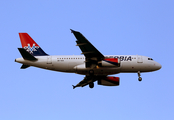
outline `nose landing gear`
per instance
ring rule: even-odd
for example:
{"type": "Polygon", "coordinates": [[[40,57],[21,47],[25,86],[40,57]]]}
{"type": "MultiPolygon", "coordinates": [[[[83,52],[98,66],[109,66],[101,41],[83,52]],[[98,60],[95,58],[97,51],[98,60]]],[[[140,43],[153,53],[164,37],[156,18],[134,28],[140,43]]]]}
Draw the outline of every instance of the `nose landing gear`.
{"type": "Polygon", "coordinates": [[[142,81],[142,77],[140,77],[141,75],[140,76],[140,71],[138,71],[138,78],[139,76],[138,80],[141,81],[142,81]]]}

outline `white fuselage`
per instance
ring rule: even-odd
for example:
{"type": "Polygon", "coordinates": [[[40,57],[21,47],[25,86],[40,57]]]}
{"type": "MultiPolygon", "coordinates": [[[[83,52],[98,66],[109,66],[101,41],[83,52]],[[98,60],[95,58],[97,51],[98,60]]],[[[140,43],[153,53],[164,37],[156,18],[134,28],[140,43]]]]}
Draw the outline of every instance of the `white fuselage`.
{"type": "MultiPolygon", "coordinates": [[[[35,61],[25,60],[23,58],[19,58],[15,59],[16,62],[24,64],[24,65],[33,66],[45,69],[56,71],[74,73],[86,75],[90,72],[88,71],[92,68],[86,68],[85,63],[85,56],[81,55],[58,55],[56,56],[34,56],[39,60],[35,61]]],[[[96,75],[108,75],[127,72],[133,73],[138,71],[143,72],[149,72],[157,70],[161,68],[161,65],[150,58],[145,56],[135,55],[105,55],[106,58],[119,58],[121,62],[120,67],[97,67],[93,68],[95,76],[96,75]]]]}

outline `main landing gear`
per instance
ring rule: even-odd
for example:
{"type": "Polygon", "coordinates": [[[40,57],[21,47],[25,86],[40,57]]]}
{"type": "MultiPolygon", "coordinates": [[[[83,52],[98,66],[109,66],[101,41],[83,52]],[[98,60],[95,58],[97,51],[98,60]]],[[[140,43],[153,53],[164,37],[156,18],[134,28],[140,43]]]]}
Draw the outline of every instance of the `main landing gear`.
{"type": "MultiPolygon", "coordinates": [[[[94,70],[90,69],[92,70],[89,70],[89,76],[93,77],[94,75],[94,70]]],[[[89,82],[89,87],[92,88],[94,87],[94,83],[92,81],[90,84],[89,82]]]]}
{"type": "Polygon", "coordinates": [[[140,76],[140,71],[138,71],[138,78],[139,76],[138,80],[141,81],[142,81],[142,77],[140,77],[141,75],[140,76]]]}

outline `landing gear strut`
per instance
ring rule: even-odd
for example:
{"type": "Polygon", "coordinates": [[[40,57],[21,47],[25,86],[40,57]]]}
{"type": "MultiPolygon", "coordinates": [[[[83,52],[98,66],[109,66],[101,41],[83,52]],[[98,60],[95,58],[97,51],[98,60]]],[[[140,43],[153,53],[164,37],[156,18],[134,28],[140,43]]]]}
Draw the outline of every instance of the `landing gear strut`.
{"type": "MultiPolygon", "coordinates": [[[[89,70],[89,78],[90,76],[93,80],[94,73],[94,70],[90,69],[92,70],[89,70]]],[[[94,87],[94,83],[92,82],[90,82],[89,85],[90,88],[93,88],[94,87]]]]}
{"type": "Polygon", "coordinates": [[[138,71],[138,78],[139,76],[138,80],[141,81],[142,81],[142,78],[140,77],[141,75],[140,76],[140,71],[138,71]]]}

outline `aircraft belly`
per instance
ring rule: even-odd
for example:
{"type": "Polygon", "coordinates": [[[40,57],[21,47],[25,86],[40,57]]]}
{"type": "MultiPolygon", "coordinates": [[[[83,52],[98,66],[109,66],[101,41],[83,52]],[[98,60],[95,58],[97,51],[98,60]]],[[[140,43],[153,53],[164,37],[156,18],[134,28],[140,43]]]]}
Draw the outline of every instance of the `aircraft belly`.
{"type": "Polygon", "coordinates": [[[56,60],[58,61],[53,61],[54,68],[56,71],[69,72],[75,72],[75,71],[74,67],[79,64],[80,64],[84,63],[82,61],[78,61],[77,59],[77,61],[65,60],[58,60],[60,61],[56,60]]]}
{"type": "MultiPolygon", "coordinates": [[[[109,75],[116,74],[120,73],[121,68],[119,67],[115,68],[93,68],[92,70],[94,71],[94,75],[109,75]]],[[[77,74],[88,75],[89,74],[89,70],[91,70],[91,68],[87,68],[83,69],[79,69],[81,70],[77,69],[76,68],[76,72],[77,74]]]]}
{"type": "Polygon", "coordinates": [[[54,68],[56,71],[60,71],[65,72],[68,70],[68,66],[66,62],[53,62],[54,68]]]}

